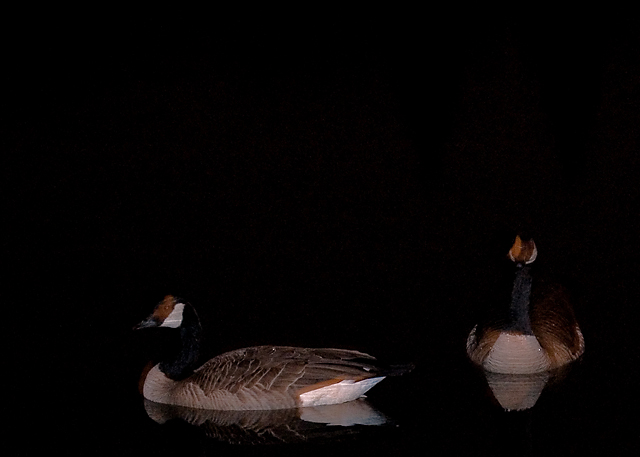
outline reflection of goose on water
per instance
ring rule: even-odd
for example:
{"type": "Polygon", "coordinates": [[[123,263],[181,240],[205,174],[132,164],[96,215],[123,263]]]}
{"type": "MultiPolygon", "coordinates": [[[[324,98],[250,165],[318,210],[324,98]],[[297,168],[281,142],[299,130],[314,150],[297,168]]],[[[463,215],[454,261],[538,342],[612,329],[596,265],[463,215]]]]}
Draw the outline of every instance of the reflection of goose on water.
{"type": "Polygon", "coordinates": [[[537,247],[532,239],[522,239],[518,235],[507,255],[514,262],[516,271],[511,296],[510,308],[505,307],[505,313],[474,327],[467,340],[467,351],[470,358],[487,371],[499,373],[521,374],[536,373],[560,367],[578,358],[584,351],[584,340],[565,292],[561,287],[541,285],[539,281],[533,279],[532,264],[537,256],[537,247]]]}
{"type": "Polygon", "coordinates": [[[512,374],[496,373],[484,371],[488,385],[494,397],[501,407],[508,411],[522,411],[533,407],[536,403],[550,378],[550,373],[547,371],[529,374],[512,374]]]}
{"type": "Polygon", "coordinates": [[[357,351],[340,349],[318,349],[272,346],[260,346],[236,350],[220,355],[197,367],[200,338],[202,330],[199,318],[191,305],[172,296],[167,296],[157,305],[152,314],[134,328],[161,327],[179,329],[181,346],[175,355],[152,367],[146,374],[142,389],[144,397],[155,402],[196,408],[222,410],[270,410],[344,403],[358,398],[388,375],[397,375],[409,371],[410,367],[406,366],[383,369],[377,366],[375,357],[357,351]]]}
{"type": "Polygon", "coordinates": [[[379,426],[387,424],[387,418],[362,398],[350,402],[333,405],[274,410],[240,411],[205,410],[156,403],[145,399],[145,409],[150,418],[161,424],[173,419],[179,419],[199,428],[210,438],[234,444],[264,444],[306,442],[328,440],[333,441],[337,438],[355,435],[363,432],[364,428],[356,426],[379,426]]]}

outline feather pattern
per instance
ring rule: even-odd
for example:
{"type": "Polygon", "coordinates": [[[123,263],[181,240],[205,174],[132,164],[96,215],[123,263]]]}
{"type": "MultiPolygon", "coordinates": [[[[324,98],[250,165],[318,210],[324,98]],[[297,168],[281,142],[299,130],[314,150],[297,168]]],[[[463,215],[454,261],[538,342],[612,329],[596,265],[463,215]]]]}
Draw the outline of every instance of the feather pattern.
{"type": "Polygon", "coordinates": [[[569,300],[569,296],[565,289],[558,285],[549,285],[543,284],[533,296],[533,305],[531,311],[531,317],[533,332],[549,358],[551,367],[558,367],[577,359],[584,351],[584,339],[576,320],[574,312],[569,300]]]}
{"type": "Polygon", "coordinates": [[[299,406],[301,394],[329,384],[347,380],[356,382],[377,376],[377,369],[372,363],[376,358],[358,351],[339,349],[314,349],[272,346],[261,346],[231,351],[213,358],[200,367],[189,377],[180,381],[171,380],[158,369],[150,371],[144,389],[144,396],[153,401],[200,408],[228,410],[265,410],[288,408],[299,406]]]}

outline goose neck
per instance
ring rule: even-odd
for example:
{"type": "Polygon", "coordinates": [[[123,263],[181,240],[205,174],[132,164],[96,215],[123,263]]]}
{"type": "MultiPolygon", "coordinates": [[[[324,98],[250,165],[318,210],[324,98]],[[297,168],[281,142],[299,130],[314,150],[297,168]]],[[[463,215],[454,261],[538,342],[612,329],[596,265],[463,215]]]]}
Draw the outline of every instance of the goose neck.
{"type": "Polygon", "coordinates": [[[511,323],[512,329],[525,334],[533,334],[530,318],[530,302],[532,283],[532,278],[530,274],[530,267],[526,266],[518,266],[518,268],[514,282],[512,293],[510,311],[511,323]]]}
{"type": "Polygon", "coordinates": [[[199,355],[202,330],[199,318],[191,306],[187,306],[184,311],[184,316],[182,324],[179,328],[180,335],[179,342],[179,346],[176,352],[174,352],[160,363],[160,370],[171,379],[178,380],[184,379],[192,374],[197,365],[199,355]]]}

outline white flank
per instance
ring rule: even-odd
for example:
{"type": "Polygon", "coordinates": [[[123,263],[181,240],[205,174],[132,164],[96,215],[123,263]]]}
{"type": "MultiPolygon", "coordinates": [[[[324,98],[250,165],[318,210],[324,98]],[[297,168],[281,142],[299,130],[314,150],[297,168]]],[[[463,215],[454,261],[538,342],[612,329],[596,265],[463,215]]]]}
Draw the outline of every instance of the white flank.
{"type": "Polygon", "coordinates": [[[183,303],[177,303],[174,308],[172,312],[168,315],[160,326],[161,327],[177,328],[182,324],[184,305],[183,303]]]}
{"type": "Polygon", "coordinates": [[[497,339],[483,363],[483,368],[488,371],[497,373],[520,374],[526,374],[537,373],[550,369],[550,361],[544,352],[535,336],[531,335],[514,334],[503,332],[497,339]]]}
{"type": "Polygon", "coordinates": [[[359,398],[367,391],[385,378],[383,377],[375,377],[356,382],[352,380],[346,380],[301,394],[300,397],[301,406],[305,407],[310,406],[316,406],[337,404],[347,402],[359,398]]]}

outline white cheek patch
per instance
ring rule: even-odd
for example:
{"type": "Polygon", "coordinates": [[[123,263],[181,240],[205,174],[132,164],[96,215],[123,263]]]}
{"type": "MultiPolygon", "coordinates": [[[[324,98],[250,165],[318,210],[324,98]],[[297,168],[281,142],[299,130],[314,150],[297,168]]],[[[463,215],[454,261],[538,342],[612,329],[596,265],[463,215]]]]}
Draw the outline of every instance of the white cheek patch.
{"type": "Polygon", "coordinates": [[[179,327],[182,323],[184,306],[186,306],[182,303],[177,303],[174,307],[173,311],[165,318],[160,327],[164,327],[175,328],[179,327]]]}
{"type": "MultiPolygon", "coordinates": [[[[534,242],[534,244],[533,251],[530,257],[526,262],[525,260],[525,264],[530,264],[532,263],[536,260],[538,252],[534,242]]],[[[518,263],[517,262],[517,260],[509,249],[508,256],[511,261],[518,263]]]]}
{"type": "Polygon", "coordinates": [[[534,249],[532,254],[530,258],[526,263],[527,264],[533,263],[536,260],[538,252],[537,253],[537,248],[534,243],[534,249]]]}

